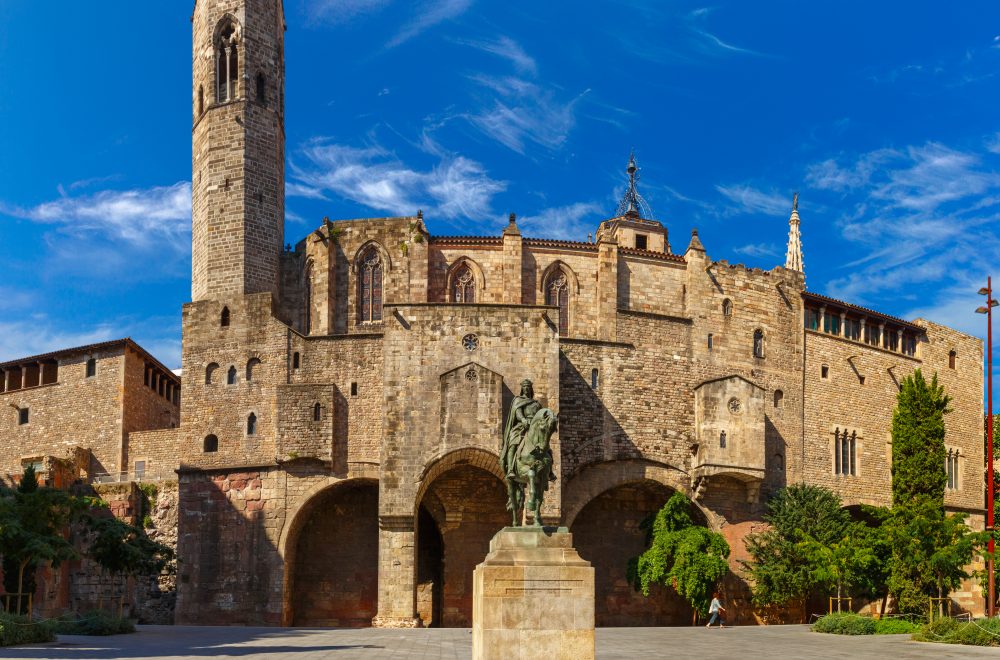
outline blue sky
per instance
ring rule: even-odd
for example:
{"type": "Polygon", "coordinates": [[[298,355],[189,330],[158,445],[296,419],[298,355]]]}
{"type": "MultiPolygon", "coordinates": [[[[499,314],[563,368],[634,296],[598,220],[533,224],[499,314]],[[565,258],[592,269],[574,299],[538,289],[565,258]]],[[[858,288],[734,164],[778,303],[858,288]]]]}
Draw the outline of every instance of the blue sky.
{"type": "MultiPolygon", "coordinates": [[[[615,210],[629,150],[635,148],[641,171],[640,189],[680,252],[696,226],[711,257],[767,268],[782,264],[792,192],[799,190],[808,288],[909,319],[921,315],[982,337],[985,318],[974,314],[977,290],[1000,258],[1000,4],[983,0],[958,3],[918,2],[486,2],[470,0],[287,0],[287,238],[294,243],[327,216],[345,218],[424,212],[433,233],[499,233],[510,210],[518,213],[525,234],[582,239],[615,210]]],[[[0,232],[6,276],[0,279],[0,359],[130,334],[171,366],[180,365],[180,306],[190,298],[190,0],[84,3],[1,0],[0,7],[0,232]]]]}

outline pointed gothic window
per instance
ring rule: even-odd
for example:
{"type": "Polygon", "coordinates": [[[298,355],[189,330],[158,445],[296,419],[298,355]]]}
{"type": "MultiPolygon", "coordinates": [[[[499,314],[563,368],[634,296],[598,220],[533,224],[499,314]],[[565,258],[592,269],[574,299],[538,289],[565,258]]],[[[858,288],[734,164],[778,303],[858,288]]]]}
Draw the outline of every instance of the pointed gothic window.
{"type": "Polygon", "coordinates": [[[237,373],[235,366],[231,366],[228,371],[227,376],[227,384],[232,385],[236,383],[237,373]]]}
{"type": "Polygon", "coordinates": [[[722,307],[723,316],[728,317],[732,316],[732,312],[733,308],[731,300],[727,298],[723,300],[722,307]]]}
{"type": "Polygon", "coordinates": [[[370,247],[362,255],[359,261],[358,286],[359,291],[358,309],[359,323],[382,321],[383,274],[383,265],[381,257],[376,247],[370,247]]]}
{"type": "Polygon", "coordinates": [[[453,282],[453,302],[460,303],[475,303],[475,299],[476,295],[475,291],[476,283],[474,274],[468,264],[464,264],[456,271],[453,282]]]}
{"type": "Polygon", "coordinates": [[[547,278],[545,284],[545,301],[547,305],[559,307],[559,334],[565,337],[568,333],[568,306],[569,288],[567,276],[561,269],[555,269],[547,278]]]}

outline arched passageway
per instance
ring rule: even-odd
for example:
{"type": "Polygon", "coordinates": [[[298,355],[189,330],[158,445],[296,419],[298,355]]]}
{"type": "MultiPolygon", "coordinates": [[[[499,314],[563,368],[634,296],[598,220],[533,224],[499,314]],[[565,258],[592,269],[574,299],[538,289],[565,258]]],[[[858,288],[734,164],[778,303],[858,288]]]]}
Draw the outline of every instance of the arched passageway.
{"type": "Polygon", "coordinates": [[[297,516],[295,534],[289,540],[286,564],[291,603],[291,624],[298,626],[368,627],[377,612],[378,549],[378,485],[376,481],[364,479],[338,485],[316,494],[297,516]]]}
{"type": "Polygon", "coordinates": [[[506,510],[506,488],[497,476],[488,471],[470,464],[458,464],[439,475],[427,488],[418,506],[417,555],[417,611],[426,627],[470,627],[472,623],[472,576],[475,566],[482,562],[489,550],[490,541],[497,531],[509,523],[509,514],[506,510]]]}
{"type": "MultiPolygon", "coordinates": [[[[644,626],[691,625],[693,609],[671,589],[655,586],[647,598],[635,590],[627,579],[628,561],[645,550],[646,534],[639,524],[647,517],[661,508],[675,491],[657,482],[646,480],[614,487],[598,495],[585,505],[573,521],[571,529],[575,546],[581,557],[591,562],[595,570],[595,621],[597,626],[644,626]]],[[[696,509],[693,518],[701,524],[706,522],[696,509]]]]}

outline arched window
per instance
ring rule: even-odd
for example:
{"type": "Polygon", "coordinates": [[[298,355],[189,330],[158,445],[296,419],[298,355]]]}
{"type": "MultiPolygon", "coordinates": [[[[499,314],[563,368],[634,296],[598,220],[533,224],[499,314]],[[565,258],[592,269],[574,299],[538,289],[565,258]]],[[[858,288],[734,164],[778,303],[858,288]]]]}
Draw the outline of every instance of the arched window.
{"type": "Polygon", "coordinates": [[[733,306],[731,300],[727,298],[723,300],[722,307],[723,316],[728,317],[732,316],[733,306]]]}
{"type": "Polygon", "coordinates": [[[545,295],[545,304],[552,306],[557,306],[559,309],[559,333],[562,337],[568,334],[568,308],[569,288],[568,279],[565,273],[560,269],[555,269],[547,278],[544,285],[545,295]]]}
{"type": "Polygon", "coordinates": [[[753,356],[756,358],[764,358],[764,334],[762,330],[758,329],[754,331],[753,344],[753,356]]]}
{"type": "Polygon", "coordinates": [[[218,447],[219,443],[217,436],[212,433],[204,438],[203,443],[203,451],[206,453],[213,453],[218,451],[218,447]]]}
{"type": "Polygon", "coordinates": [[[784,456],[780,453],[775,453],[774,456],[774,461],[775,467],[779,470],[784,470],[784,456]]]}
{"type": "Polygon", "coordinates": [[[263,72],[258,72],[256,78],[256,99],[259,104],[267,104],[266,78],[263,72]]]}
{"type": "Polygon", "coordinates": [[[197,100],[197,117],[201,117],[204,112],[204,87],[199,85],[197,100]]]}
{"type": "Polygon", "coordinates": [[[237,94],[237,83],[239,79],[239,65],[238,42],[235,25],[228,18],[219,31],[216,47],[217,82],[217,102],[222,103],[235,99],[237,94]]]}
{"type": "Polygon", "coordinates": [[[726,430],[725,432],[724,430],[720,432],[720,437],[719,442],[720,444],[720,448],[726,448],[727,444],[727,437],[726,430]]]}
{"type": "Polygon", "coordinates": [[[237,373],[235,366],[231,366],[228,371],[227,376],[227,384],[232,385],[236,383],[237,373]]]}
{"type": "Polygon", "coordinates": [[[476,284],[474,273],[468,264],[463,264],[454,274],[452,290],[452,296],[453,302],[460,303],[475,303],[476,299],[476,294],[475,290],[476,284]]]}
{"type": "Polygon", "coordinates": [[[247,418],[247,423],[246,432],[248,436],[255,436],[257,431],[257,418],[255,414],[251,412],[247,418]]]}
{"type": "Polygon", "coordinates": [[[322,415],[322,411],[321,404],[317,402],[314,404],[313,411],[313,421],[321,421],[322,415]]]}
{"type": "Polygon", "coordinates": [[[360,258],[358,272],[358,311],[359,321],[363,323],[381,321],[382,317],[383,275],[383,265],[381,256],[374,246],[367,249],[360,258]]]}
{"type": "Polygon", "coordinates": [[[93,378],[96,374],[96,358],[89,358],[86,362],[86,378],[93,378]]]}
{"type": "Polygon", "coordinates": [[[783,404],[783,391],[779,389],[774,391],[773,398],[774,408],[781,408],[783,404]]]}
{"type": "Polygon", "coordinates": [[[251,358],[248,362],[246,368],[246,381],[253,381],[254,371],[257,366],[261,364],[261,360],[257,358],[251,358]]]}
{"type": "Polygon", "coordinates": [[[215,372],[218,370],[219,366],[218,364],[213,362],[209,364],[206,368],[205,375],[205,384],[212,384],[215,372]]]}
{"type": "Polygon", "coordinates": [[[220,317],[220,327],[228,327],[230,324],[230,312],[227,306],[222,309],[220,317]]]}
{"type": "Polygon", "coordinates": [[[949,368],[954,369],[956,368],[956,363],[957,355],[956,351],[953,350],[949,352],[949,368]]]}

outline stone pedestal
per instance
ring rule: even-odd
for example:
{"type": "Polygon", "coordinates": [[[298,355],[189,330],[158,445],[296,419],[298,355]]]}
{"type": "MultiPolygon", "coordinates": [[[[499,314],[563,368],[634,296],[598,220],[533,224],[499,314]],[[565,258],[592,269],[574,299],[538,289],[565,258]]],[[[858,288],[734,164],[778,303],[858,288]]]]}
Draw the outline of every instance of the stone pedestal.
{"type": "Polygon", "coordinates": [[[594,571],[589,562],[581,559],[572,545],[572,536],[566,528],[507,527],[498,532],[491,541],[489,555],[475,568],[473,582],[473,660],[540,658],[547,660],[591,660],[595,657],[594,616],[595,599],[594,571]]]}

